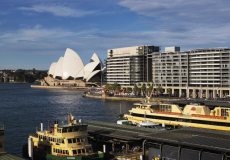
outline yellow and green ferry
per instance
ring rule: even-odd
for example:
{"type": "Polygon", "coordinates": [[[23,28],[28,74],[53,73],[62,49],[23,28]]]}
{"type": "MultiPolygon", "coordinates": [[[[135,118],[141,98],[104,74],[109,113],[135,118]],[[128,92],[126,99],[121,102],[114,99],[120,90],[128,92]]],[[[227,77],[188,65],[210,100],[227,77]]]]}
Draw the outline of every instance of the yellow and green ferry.
{"type": "Polygon", "coordinates": [[[148,103],[133,103],[136,107],[129,110],[130,114],[124,114],[123,118],[130,120],[137,123],[140,123],[147,120],[150,121],[157,123],[168,125],[176,127],[178,126],[193,127],[211,129],[219,130],[230,131],[230,118],[229,114],[230,112],[230,108],[222,107],[216,107],[212,110],[211,111],[208,107],[201,103],[190,103],[188,104],[184,107],[180,107],[179,105],[162,103],[146,102],[148,103]]]}
{"type": "Polygon", "coordinates": [[[60,125],[56,120],[52,130],[43,130],[43,124],[41,124],[41,131],[37,131],[35,135],[30,135],[28,139],[28,151],[29,157],[33,157],[34,160],[38,159],[39,160],[68,160],[72,159],[77,160],[100,160],[104,158],[104,153],[99,151],[95,153],[92,149],[92,145],[90,145],[88,141],[87,124],[80,121],[75,120],[71,113],[68,116],[68,124],[61,123],[60,125]]]}

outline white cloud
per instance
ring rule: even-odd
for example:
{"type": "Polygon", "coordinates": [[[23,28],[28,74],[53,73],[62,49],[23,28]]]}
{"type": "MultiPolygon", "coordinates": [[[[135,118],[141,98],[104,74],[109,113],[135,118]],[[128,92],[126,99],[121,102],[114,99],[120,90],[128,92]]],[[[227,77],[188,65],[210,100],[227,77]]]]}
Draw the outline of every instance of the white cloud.
{"type": "Polygon", "coordinates": [[[94,14],[97,14],[97,11],[85,11],[76,9],[68,8],[70,7],[60,6],[55,5],[53,6],[45,5],[41,4],[43,5],[35,5],[31,7],[21,7],[17,9],[27,11],[33,11],[41,13],[47,12],[52,14],[56,16],[62,16],[77,17],[81,17],[94,14]]]}
{"type": "Polygon", "coordinates": [[[67,38],[75,37],[80,35],[82,34],[89,33],[92,31],[87,31],[75,32],[67,31],[60,29],[43,29],[41,25],[37,24],[34,28],[30,29],[26,28],[20,29],[16,31],[13,31],[8,33],[0,34],[0,43],[2,40],[2,43],[13,43],[25,41],[32,42],[48,40],[59,40],[67,38]]]}
{"type": "Polygon", "coordinates": [[[194,0],[190,1],[186,0],[153,0],[123,0],[118,4],[127,8],[132,11],[136,12],[138,14],[156,18],[154,21],[158,21],[159,20],[165,24],[170,26],[170,23],[174,23],[180,25],[180,24],[193,25],[192,27],[200,26],[200,25],[208,27],[217,27],[225,25],[229,25],[230,11],[229,9],[230,5],[230,1],[224,0],[218,0],[220,1],[212,0],[194,0]]]}

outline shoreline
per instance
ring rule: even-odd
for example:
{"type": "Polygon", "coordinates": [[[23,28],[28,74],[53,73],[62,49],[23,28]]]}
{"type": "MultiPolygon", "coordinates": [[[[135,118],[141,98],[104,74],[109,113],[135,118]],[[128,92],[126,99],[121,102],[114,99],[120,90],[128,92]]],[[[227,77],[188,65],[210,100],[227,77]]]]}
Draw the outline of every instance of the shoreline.
{"type": "Polygon", "coordinates": [[[35,85],[31,85],[31,88],[46,89],[55,89],[70,90],[74,90],[83,91],[87,91],[88,89],[88,87],[70,87],[56,86],[47,86],[35,85]]]}
{"type": "MultiPolygon", "coordinates": [[[[143,102],[147,99],[145,98],[138,98],[132,97],[134,98],[128,97],[118,97],[100,96],[85,94],[83,94],[83,97],[90,98],[98,99],[109,100],[118,100],[133,101],[143,102]]],[[[148,101],[153,102],[161,102],[174,101],[183,100],[181,99],[175,99],[159,98],[153,98],[148,101]]]]}

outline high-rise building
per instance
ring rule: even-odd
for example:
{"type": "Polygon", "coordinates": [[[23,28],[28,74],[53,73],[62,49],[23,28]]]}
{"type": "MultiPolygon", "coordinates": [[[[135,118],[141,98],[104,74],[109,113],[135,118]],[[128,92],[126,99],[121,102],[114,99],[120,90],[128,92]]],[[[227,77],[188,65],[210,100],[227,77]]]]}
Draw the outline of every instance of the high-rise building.
{"type": "Polygon", "coordinates": [[[150,46],[144,45],[142,46],[127,47],[123,48],[109,49],[107,53],[108,55],[106,63],[106,82],[110,84],[112,84],[116,82],[121,85],[124,86],[133,86],[138,82],[152,81],[152,64],[151,53],[154,52],[159,52],[161,47],[157,46],[150,46]]]}
{"type": "Polygon", "coordinates": [[[167,88],[171,88],[174,94],[175,90],[178,94],[180,96],[186,95],[187,97],[192,96],[193,98],[200,97],[212,98],[217,97],[221,97],[221,98],[230,94],[230,48],[209,48],[205,49],[194,49],[194,50],[179,52],[181,51],[169,52],[156,52],[152,53],[152,74],[153,78],[154,86],[162,86],[166,90],[167,88]]]}

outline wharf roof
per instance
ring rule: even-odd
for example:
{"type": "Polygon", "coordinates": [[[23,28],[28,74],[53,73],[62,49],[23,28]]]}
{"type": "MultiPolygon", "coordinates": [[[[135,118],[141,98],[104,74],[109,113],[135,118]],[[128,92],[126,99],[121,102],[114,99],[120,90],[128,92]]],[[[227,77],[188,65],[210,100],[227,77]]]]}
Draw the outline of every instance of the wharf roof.
{"type": "Polygon", "coordinates": [[[144,128],[132,126],[115,124],[114,123],[100,122],[94,121],[88,123],[88,132],[102,135],[108,137],[114,138],[131,141],[138,140],[143,140],[154,141],[158,143],[165,143],[173,145],[178,145],[186,147],[191,147],[210,150],[226,152],[230,153],[230,132],[224,131],[213,130],[196,128],[184,127],[183,129],[171,130],[160,130],[148,128],[144,128]]]}
{"type": "Polygon", "coordinates": [[[141,140],[142,138],[137,136],[140,136],[147,133],[147,134],[154,133],[162,133],[162,130],[157,130],[149,128],[145,128],[128,125],[123,125],[112,123],[102,122],[94,121],[88,123],[88,132],[94,133],[109,137],[121,139],[130,140],[141,140]]]}

